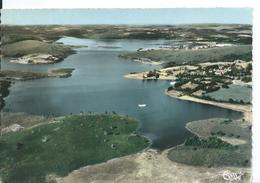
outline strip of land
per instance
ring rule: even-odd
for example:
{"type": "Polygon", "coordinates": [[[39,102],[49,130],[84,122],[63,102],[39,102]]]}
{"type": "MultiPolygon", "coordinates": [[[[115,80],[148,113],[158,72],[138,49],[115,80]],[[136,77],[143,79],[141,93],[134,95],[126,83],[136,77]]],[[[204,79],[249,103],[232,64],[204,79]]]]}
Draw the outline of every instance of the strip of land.
{"type": "Polygon", "coordinates": [[[252,60],[252,45],[238,45],[236,46],[214,47],[210,48],[200,49],[195,50],[191,49],[166,49],[168,50],[162,49],[156,49],[144,51],[137,51],[132,53],[128,53],[120,55],[120,57],[134,60],[154,63],[154,62],[163,63],[165,67],[176,65],[186,64],[195,64],[207,62],[229,62],[234,60],[234,58],[237,59],[248,61],[252,60]]]}
{"type": "Polygon", "coordinates": [[[30,72],[15,70],[5,70],[0,72],[1,75],[0,78],[3,80],[15,81],[20,80],[24,81],[25,80],[29,80],[45,78],[50,77],[59,77],[61,78],[66,77],[70,77],[74,69],[72,68],[60,68],[56,69],[51,69],[47,71],[49,72],[30,72]]]}
{"type": "Polygon", "coordinates": [[[250,123],[252,122],[252,105],[238,104],[233,104],[225,102],[219,102],[207,100],[202,99],[186,95],[181,95],[181,93],[177,91],[173,90],[169,90],[171,91],[166,91],[166,94],[172,97],[174,97],[183,100],[200,103],[204,104],[211,105],[223,108],[230,109],[236,111],[242,112],[244,115],[244,119],[250,123]]]}
{"type": "Polygon", "coordinates": [[[184,40],[192,42],[214,42],[232,44],[251,44],[252,40],[252,25],[234,24],[193,24],[189,25],[141,25],[137,26],[117,25],[33,25],[29,26],[27,25],[21,26],[1,25],[2,37],[2,44],[8,44],[19,41],[28,40],[35,40],[53,42],[59,39],[63,36],[67,36],[74,37],[92,39],[143,39],[141,40],[149,39],[184,40]]]}

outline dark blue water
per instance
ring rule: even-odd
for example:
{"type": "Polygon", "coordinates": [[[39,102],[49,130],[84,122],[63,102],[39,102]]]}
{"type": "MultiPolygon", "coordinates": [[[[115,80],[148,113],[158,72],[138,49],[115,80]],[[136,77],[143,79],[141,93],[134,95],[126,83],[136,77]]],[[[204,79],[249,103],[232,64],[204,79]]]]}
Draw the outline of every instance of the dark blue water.
{"type": "Polygon", "coordinates": [[[76,68],[71,78],[51,78],[20,82],[16,82],[10,89],[10,94],[6,99],[5,111],[24,112],[43,115],[53,114],[58,116],[73,113],[85,112],[89,111],[96,112],[115,111],[116,113],[128,115],[136,118],[141,122],[140,133],[150,138],[153,142],[152,147],[162,149],[182,143],[186,137],[191,135],[185,128],[185,124],[190,121],[215,117],[238,118],[241,114],[233,111],[206,105],[179,100],[165,95],[164,91],[169,85],[169,81],[146,81],[125,79],[123,76],[131,72],[137,72],[151,70],[159,66],[155,66],[137,63],[119,58],[118,55],[126,51],[134,51],[141,47],[157,47],[163,43],[163,40],[154,41],[122,40],[109,41],[105,40],[87,40],[71,38],[63,38],[61,41],[67,44],[82,45],[87,45],[90,47],[81,47],[76,54],[70,56],[60,63],[52,65],[22,65],[10,63],[5,59],[3,63],[3,69],[20,69],[30,71],[45,71],[50,68],[62,68],[67,67],[76,68]],[[147,107],[139,108],[137,104],[147,104],[147,107]],[[118,48],[105,48],[102,46],[115,46],[118,48]]]}

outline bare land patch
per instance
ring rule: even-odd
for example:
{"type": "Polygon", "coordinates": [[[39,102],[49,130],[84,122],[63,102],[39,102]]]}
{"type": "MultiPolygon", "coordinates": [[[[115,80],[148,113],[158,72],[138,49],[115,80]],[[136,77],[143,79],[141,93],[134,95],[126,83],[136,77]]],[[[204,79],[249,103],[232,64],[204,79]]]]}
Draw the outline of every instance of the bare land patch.
{"type": "Polygon", "coordinates": [[[217,167],[213,168],[201,167],[196,167],[182,164],[174,162],[168,159],[167,155],[168,151],[165,151],[161,153],[157,153],[154,151],[148,150],[143,152],[123,157],[110,160],[104,163],[99,164],[91,166],[83,167],[70,173],[70,174],[62,178],[56,178],[58,183],[69,183],[73,182],[78,183],[87,183],[91,182],[96,183],[130,183],[134,182],[139,183],[146,183],[179,182],[188,183],[192,182],[209,183],[223,183],[227,181],[222,178],[225,171],[228,171],[236,173],[240,172],[240,171],[244,173],[242,180],[236,182],[250,182],[250,177],[251,171],[249,168],[233,167],[217,167]]]}

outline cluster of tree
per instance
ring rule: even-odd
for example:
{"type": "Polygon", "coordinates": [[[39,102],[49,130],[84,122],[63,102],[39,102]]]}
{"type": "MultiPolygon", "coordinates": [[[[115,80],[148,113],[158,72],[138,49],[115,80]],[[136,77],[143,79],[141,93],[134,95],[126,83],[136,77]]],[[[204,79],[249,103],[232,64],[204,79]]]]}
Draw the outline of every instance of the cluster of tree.
{"type": "MultiPolygon", "coordinates": [[[[11,82],[9,81],[0,81],[0,111],[4,106],[4,98],[8,96],[9,94],[9,87],[11,86],[11,82]]],[[[1,125],[1,121],[0,119],[0,123],[1,125]]]]}
{"type": "Polygon", "coordinates": [[[232,119],[227,119],[222,122],[220,123],[224,124],[228,124],[232,122],[232,119]]]}
{"type": "Polygon", "coordinates": [[[165,62],[167,63],[163,64],[163,68],[173,67],[176,66],[176,62],[172,61],[170,62],[165,62]]]}
{"type": "Polygon", "coordinates": [[[226,84],[224,84],[223,83],[222,88],[228,88],[230,87],[226,84]]]}
{"type": "Polygon", "coordinates": [[[247,52],[249,53],[246,53],[238,55],[236,54],[232,54],[224,56],[223,61],[233,62],[235,60],[241,60],[248,61],[252,61],[252,52],[247,52]]]}
{"type": "Polygon", "coordinates": [[[199,83],[199,85],[195,88],[193,92],[200,90],[205,91],[203,92],[208,93],[216,91],[220,89],[220,87],[216,85],[218,85],[218,83],[213,81],[207,84],[203,83],[199,83]]]}
{"type": "Polygon", "coordinates": [[[219,66],[217,65],[209,65],[207,66],[203,69],[207,72],[211,70],[218,69],[219,69],[219,66]]]}
{"type": "Polygon", "coordinates": [[[171,86],[169,87],[168,87],[167,91],[170,91],[174,89],[174,88],[175,87],[171,86]]]}
{"type": "Polygon", "coordinates": [[[197,96],[195,97],[200,98],[206,100],[210,100],[218,102],[228,102],[234,104],[251,104],[251,102],[245,102],[245,101],[241,99],[242,100],[235,100],[231,98],[227,101],[225,100],[218,100],[207,95],[203,95],[199,97],[197,96]]]}
{"type": "Polygon", "coordinates": [[[245,101],[241,99],[242,100],[235,100],[231,98],[229,99],[229,103],[231,103],[238,104],[236,103],[243,104],[249,104],[252,102],[245,102],[245,101]]]}
{"type": "MultiPolygon", "coordinates": [[[[227,34],[226,33],[227,37],[216,37],[210,36],[210,35],[205,37],[204,35],[204,41],[212,42],[223,43],[231,43],[238,44],[236,43],[245,44],[252,44],[252,37],[236,37],[229,35],[231,34],[227,34]]],[[[223,35],[225,35],[224,33],[223,35]]]]}
{"type": "Polygon", "coordinates": [[[211,135],[224,136],[227,134],[222,131],[218,131],[216,132],[211,132],[211,135]]]}
{"type": "Polygon", "coordinates": [[[181,86],[189,82],[189,80],[183,79],[182,80],[178,80],[178,82],[176,82],[174,86],[176,87],[174,88],[179,88],[179,90],[181,86]]]}
{"type": "Polygon", "coordinates": [[[195,136],[194,136],[186,139],[184,143],[185,146],[195,146],[205,148],[214,148],[221,149],[221,148],[225,149],[229,149],[234,147],[234,146],[228,143],[223,141],[217,137],[216,136],[212,136],[208,138],[202,138],[195,136]]]}
{"type": "Polygon", "coordinates": [[[246,68],[247,69],[239,68],[235,67],[237,66],[232,66],[231,69],[231,71],[227,71],[225,74],[229,76],[236,77],[240,78],[241,77],[251,76],[252,74],[252,69],[251,71],[249,67],[248,69],[246,68]]]}
{"type": "Polygon", "coordinates": [[[247,65],[246,70],[246,71],[251,73],[252,69],[252,64],[251,63],[247,65]]]}
{"type": "Polygon", "coordinates": [[[157,74],[157,71],[154,69],[153,71],[149,71],[147,75],[147,77],[155,77],[157,80],[160,76],[158,72],[157,74]]]}
{"type": "Polygon", "coordinates": [[[205,91],[207,93],[213,92],[218,90],[221,88],[218,86],[213,86],[211,87],[207,87],[207,88],[202,91],[205,91]]]}
{"type": "Polygon", "coordinates": [[[241,80],[247,83],[252,81],[252,76],[245,76],[244,78],[243,76],[241,80]]]}

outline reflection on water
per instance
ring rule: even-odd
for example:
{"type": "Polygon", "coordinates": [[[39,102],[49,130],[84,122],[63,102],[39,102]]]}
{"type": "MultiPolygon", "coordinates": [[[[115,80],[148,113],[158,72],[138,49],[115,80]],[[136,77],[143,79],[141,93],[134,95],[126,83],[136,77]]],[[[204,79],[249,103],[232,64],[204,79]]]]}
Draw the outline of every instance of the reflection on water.
{"type": "Polygon", "coordinates": [[[205,105],[175,99],[165,95],[164,91],[169,85],[169,81],[146,81],[125,79],[123,76],[131,72],[138,72],[147,70],[151,70],[159,66],[141,64],[119,58],[118,55],[126,51],[134,51],[141,47],[155,47],[163,43],[163,40],[156,41],[154,40],[147,41],[129,40],[118,40],[111,42],[71,38],[62,38],[60,41],[67,44],[80,45],[86,45],[89,47],[83,47],[78,50],[77,54],[71,55],[62,62],[52,65],[21,65],[9,63],[8,60],[4,60],[3,69],[20,69],[32,71],[45,71],[50,68],[56,68],[69,67],[76,68],[71,78],[51,78],[21,82],[17,82],[10,88],[10,94],[6,99],[6,105],[5,110],[15,111],[16,112],[21,111],[36,114],[53,114],[58,116],[83,111],[103,112],[108,111],[115,111],[118,113],[132,116],[140,120],[141,124],[139,131],[142,134],[147,136],[153,140],[153,147],[162,149],[182,143],[187,136],[191,135],[185,128],[185,123],[190,121],[214,117],[219,117],[238,118],[241,114],[233,111],[205,105]],[[146,104],[146,107],[139,108],[137,104],[146,104]],[[109,48],[97,46],[105,46],[109,46],[109,48]],[[121,47],[115,49],[111,47],[121,47]]]}

